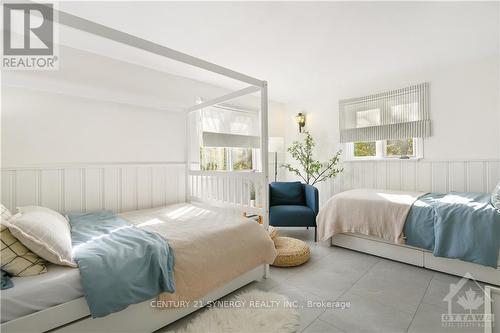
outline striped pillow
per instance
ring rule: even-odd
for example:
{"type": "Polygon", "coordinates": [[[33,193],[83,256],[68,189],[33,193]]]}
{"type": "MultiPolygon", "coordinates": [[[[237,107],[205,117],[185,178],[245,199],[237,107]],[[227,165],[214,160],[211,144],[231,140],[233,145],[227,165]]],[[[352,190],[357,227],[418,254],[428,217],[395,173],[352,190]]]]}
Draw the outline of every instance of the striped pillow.
{"type": "Polygon", "coordinates": [[[491,196],[491,202],[494,207],[498,210],[500,211],[500,181],[495,188],[491,196]]]}
{"type": "Polygon", "coordinates": [[[0,228],[0,238],[1,244],[0,261],[1,269],[14,276],[28,276],[41,274],[47,272],[46,262],[28,249],[17,239],[13,236],[7,227],[2,223],[11,217],[10,211],[2,205],[0,203],[0,215],[1,219],[0,228]]]}

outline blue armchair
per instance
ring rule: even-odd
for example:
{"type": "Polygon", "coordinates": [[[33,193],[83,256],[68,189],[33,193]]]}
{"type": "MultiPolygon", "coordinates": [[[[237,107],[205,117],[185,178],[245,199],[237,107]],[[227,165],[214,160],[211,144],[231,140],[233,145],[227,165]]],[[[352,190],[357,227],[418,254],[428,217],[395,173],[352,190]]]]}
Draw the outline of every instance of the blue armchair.
{"type": "Polygon", "coordinates": [[[300,183],[301,182],[274,182],[269,185],[270,196],[269,205],[270,225],[278,227],[315,227],[315,241],[317,240],[316,223],[316,219],[319,209],[319,196],[318,191],[314,186],[300,183]]]}

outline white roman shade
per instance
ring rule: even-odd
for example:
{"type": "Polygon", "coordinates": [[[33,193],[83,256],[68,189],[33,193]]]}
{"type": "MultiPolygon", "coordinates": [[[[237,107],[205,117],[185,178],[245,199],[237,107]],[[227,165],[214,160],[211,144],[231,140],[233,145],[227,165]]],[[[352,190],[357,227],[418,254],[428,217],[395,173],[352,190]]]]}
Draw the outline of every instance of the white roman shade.
{"type": "Polygon", "coordinates": [[[431,135],[431,122],[429,114],[428,82],[404,88],[363,97],[339,100],[339,114],[340,142],[351,142],[385,140],[391,140],[426,137],[431,135]]]}
{"type": "Polygon", "coordinates": [[[258,112],[250,110],[242,110],[234,108],[229,108],[217,106],[203,109],[201,113],[202,133],[203,147],[230,147],[253,148],[260,148],[259,125],[259,119],[258,112]]]}

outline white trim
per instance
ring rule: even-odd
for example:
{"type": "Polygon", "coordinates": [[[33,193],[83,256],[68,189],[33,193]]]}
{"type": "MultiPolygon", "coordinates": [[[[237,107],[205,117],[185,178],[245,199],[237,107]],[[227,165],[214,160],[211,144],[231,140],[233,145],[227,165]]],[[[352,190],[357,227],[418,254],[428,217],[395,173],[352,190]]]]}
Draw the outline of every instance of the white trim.
{"type": "Polygon", "coordinates": [[[179,186],[169,186],[178,182],[186,163],[182,162],[153,162],[147,163],[136,162],[132,163],[110,163],[60,164],[2,168],[1,177],[2,203],[13,211],[17,206],[34,205],[39,205],[51,208],[60,212],[107,209],[118,212],[140,208],[149,208],[177,203],[185,201],[184,190],[185,184],[181,181],[179,186]]]}
{"type": "MultiPolygon", "coordinates": [[[[1,331],[6,333],[15,332],[43,332],[54,329],[59,332],[152,332],[169,324],[199,309],[193,300],[188,307],[170,309],[156,309],[151,307],[151,303],[155,299],[132,305],[126,309],[102,318],[94,319],[89,317],[90,313],[85,298],[81,298],[28,315],[2,324],[1,331]]],[[[198,300],[196,304],[212,302],[254,281],[263,278],[265,273],[265,265],[261,265],[232,280],[198,300]]]]}
{"type": "Polygon", "coordinates": [[[133,167],[134,166],[145,166],[180,165],[184,165],[187,163],[184,161],[146,161],[142,162],[138,161],[139,162],[93,162],[71,163],[62,163],[40,164],[34,164],[15,166],[2,166],[0,169],[2,171],[15,171],[38,170],[53,170],[70,169],[93,168],[103,168],[123,166],[133,167]]]}
{"type": "Polygon", "coordinates": [[[248,171],[208,171],[194,170],[190,170],[189,173],[190,175],[207,176],[219,177],[230,178],[239,179],[237,178],[247,179],[258,180],[262,179],[262,172],[248,171]]]}
{"type": "Polygon", "coordinates": [[[191,112],[212,106],[218,104],[222,103],[247,95],[252,94],[260,90],[260,87],[251,86],[246,88],[230,93],[226,95],[215,98],[192,106],[185,109],[187,112],[191,112]]]}
{"type": "Polygon", "coordinates": [[[186,145],[185,154],[186,163],[185,168],[185,200],[186,202],[190,202],[190,198],[191,194],[189,190],[190,186],[190,180],[189,173],[191,162],[191,147],[190,128],[191,130],[190,123],[190,114],[186,114],[185,117],[186,142],[185,145],[186,145]]]}
{"type": "Polygon", "coordinates": [[[332,237],[331,242],[332,245],[343,247],[398,261],[425,268],[460,276],[464,276],[468,272],[479,281],[500,285],[500,276],[499,272],[500,268],[495,269],[491,267],[488,267],[455,259],[442,258],[434,257],[430,251],[405,245],[391,243],[379,238],[356,234],[339,234],[332,237]]]}

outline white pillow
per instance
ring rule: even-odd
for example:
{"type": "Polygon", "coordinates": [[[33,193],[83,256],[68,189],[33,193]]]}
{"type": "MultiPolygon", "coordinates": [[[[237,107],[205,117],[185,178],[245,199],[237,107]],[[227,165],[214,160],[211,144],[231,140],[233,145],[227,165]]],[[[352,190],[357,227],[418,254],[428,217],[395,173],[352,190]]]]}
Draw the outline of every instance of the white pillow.
{"type": "Polygon", "coordinates": [[[18,213],[11,217],[6,224],[12,234],[16,238],[29,249],[42,258],[52,263],[62,265],[74,267],[77,266],[72,259],[72,250],[70,228],[69,222],[60,214],[48,208],[33,206],[23,207],[18,208],[18,213]]]}

